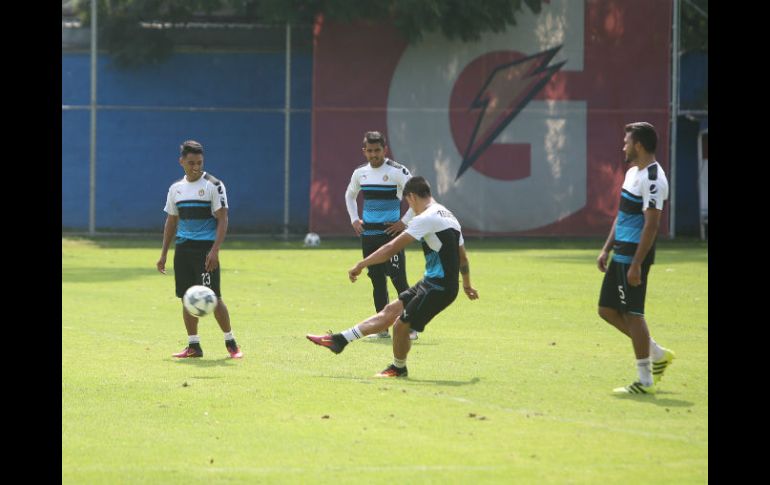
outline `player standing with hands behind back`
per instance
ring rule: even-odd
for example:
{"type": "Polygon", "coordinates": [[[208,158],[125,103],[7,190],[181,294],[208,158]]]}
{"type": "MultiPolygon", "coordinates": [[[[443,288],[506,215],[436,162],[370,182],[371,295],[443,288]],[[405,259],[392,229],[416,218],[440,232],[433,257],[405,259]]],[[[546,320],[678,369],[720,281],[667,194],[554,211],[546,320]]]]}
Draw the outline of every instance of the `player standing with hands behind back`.
{"type": "MultiPolygon", "coordinates": [[[[363,256],[368,256],[387,243],[404,230],[414,214],[410,208],[400,220],[400,204],[404,185],[411,177],[409,170],[402,165],[386,157],[387,147],[385,136],[376,131],[369,131],[364,134],[362,151],[368,162],[355,169],[345,195],[345,201],[352,225],[357,235],[361,237],[363,256]],[[363,191],[364,202],[363,211],[363,221],[359,217],[356,199],[359,191],[363,191]]],[[[409,288],[406,275],[405,252],[401,250],[384,263],[370,266],[367,273],[372,282],[375,311],[380,312],[389,302],[387,283],[388,275],[399,294],[409,288]]],[[[375,336],[382,338],[389,338],[388,328],[375,336]]],[[[409,338],[413,340],[417,338],[417,331],[412,331],[409,338]]]]}
{"type": "MultiPolygon", "coordinates": [[[[166,275],[165,263],[172,238],[176,235],[174,261],[176,296],[181,299],[188,288],[194,285],[203,285],[212,289],[219,299],[213,315],[224,334],[226,348],[232,358],[242,358],[242,353],[232,334],[228,309],[221,297],[220,284],[219,249],[224,240],[228,225],[228,204],[224,183],[203,170],[203,147],[197,141],[189,140],[181,144],[179,162],[185,173],[185,177],[170,186],[164,211],[168,214],[165,223],[161,256],[156,265],[159,272],[166,275]]],[[[182,306],[184,323],[188,334],[188,347],[173,356],[179,358],[197,358],[203,356],[198,333],[198,318],[192,315],[182,306]]]]}

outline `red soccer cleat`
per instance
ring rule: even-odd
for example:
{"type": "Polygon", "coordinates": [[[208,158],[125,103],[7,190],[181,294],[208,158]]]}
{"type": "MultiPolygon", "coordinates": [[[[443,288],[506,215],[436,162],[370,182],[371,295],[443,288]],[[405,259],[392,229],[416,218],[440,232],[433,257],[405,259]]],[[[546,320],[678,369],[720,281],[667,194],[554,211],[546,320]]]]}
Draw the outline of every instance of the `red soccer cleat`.
{"type": "Polygon", "coordinates": [[[306,338],[315,344],[327,348],[336,354],[341,353],[348,342],[343,337],[339,336],[336,340],[331,333],[329,333],[325,335],[306,335],[306,338]]]}
{"type": "Polygon", "coordinates": [[[398,368],[394,365],[392,363],[389,367],[375,375],[374,377],[391,378],[404,377],[408,377],[408,371],[406,367],[402,368],[398,368]]]}
{"type": "Polygon", "coordinates": [[[200,346],[195,347],[193,346],[189,346],[180,352],[172,355],[173,357],[180,358],[199,358],[203,357],[203,352],[200,346]]]}
{"type": "Polygon", "coordinates": [[[238,359],[243,357],[243,354],[239,347],[234,340],[224,342],[226,343],[226,347],[232,359],[238,359]]]}

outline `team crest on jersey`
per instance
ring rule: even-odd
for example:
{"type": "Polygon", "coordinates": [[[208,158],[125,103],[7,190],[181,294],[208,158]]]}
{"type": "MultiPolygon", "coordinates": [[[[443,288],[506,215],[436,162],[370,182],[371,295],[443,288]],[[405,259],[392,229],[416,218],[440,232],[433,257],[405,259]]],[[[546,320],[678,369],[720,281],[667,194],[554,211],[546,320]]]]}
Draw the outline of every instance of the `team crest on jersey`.
{"type": "Polygon", "coordinates": [[[386,181],[390,178],[386,175],[383,176],[383,181],[386,181]]]}
{"type": "Polygon", "coordinates": [[[205,193],[204,189],[201,189],[198,191],[198,195],[202,197],[205,193]]]}

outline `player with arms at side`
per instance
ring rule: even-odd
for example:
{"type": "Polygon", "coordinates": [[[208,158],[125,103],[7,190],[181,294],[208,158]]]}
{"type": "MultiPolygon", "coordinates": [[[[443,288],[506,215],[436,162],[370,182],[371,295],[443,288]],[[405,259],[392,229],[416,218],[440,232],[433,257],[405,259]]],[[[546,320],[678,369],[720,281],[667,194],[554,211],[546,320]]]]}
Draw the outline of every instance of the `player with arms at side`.
{"type": "MultiPolygon", "coordinates": [[[[156,265],[159,272],[165,275],[167,255],[172,239],[176,236],[174,267],[176,295],[180,300],[191,285],[202,285],[211,288],[216,294],[218,302],[213,315],[224,334],[226,348],[232,358],[242,358],[242,353],[232,333],[228,309],[221,297],[220,286],[220,271],[218,254],[225,237],[228,225],[228,205],[224,183],[203,170],[203,147],[197,141],[189,140],[181,145],[179,162],[186,175],[170,186],[164,211],[168,214],[165,223],[161,255],[156,265]]],[[[188,347],[173,356],[179,358],[196,358],[204,356],[198,334],[198,318],[190,314],[182,305],[183,320],[188,334],[188,347]]]]}
{"type": "Polygon", "coordinates": [[[307,335],[308,339],[317,345],[325,347],[338,354],[343,351],[347,344],[364,336],[383,331],[393,325],[393,363],[375,377],[408,377],[406,362],[411,346],[409,334],[412,329],[423,331],[428,323],[455,300],[459,290],[458,279],[462,275],[463,289],[468,298],[473,300],[478,298],[478,293],[471,285],[469,266],[460,224],[451,212],[432,198],[429,184],[423,177],[417,176],[410,179],[404,187],[403,194],[415,216],[406,229],[398,236],[365,258],[348,271],[350,281],[355,282],[363,269],[386,261],[414,241],[421,241],[426,262],[424,278],[410,288],[399,295],[399,299],[386,305],[381,311],[356,325],[340,333],[323,335],[307,335]]]}
{"type": "Polygon", "coordinates": [[[662,168],[655,159],[657,135],[653,126],[645,121],[625,125],[624,149],[625,162],[632,165],[627,172],[622,186],[619,211],[608,237],[597,259],[598,269],[605,274],[602,284],[598,310],[599,316],[631,339],[637,362],[638,380],[627,386],[614,389],[616,394],[656,394],[656,386],[675,356],[673,352],[657,344],[650,334],[645,317],[644,309],[649,270],[655,259],[655,243],[665,199],[668,197],[668,181],[662,168]],[[614,253],[607,267],[610,249],[614,253]]]}
{"type": "MultiPolygon", "coordinates": [[[[414,213],[409,210],[399,221],[403,186],[412,176],[406,167],[386,157],[388,149],[385,136],[376,131],[369,131],[364,134],[362,151],[368,162],[354,169],[350,183],[345,193],[345,200],[352,227],[361,239],[363,256],[366,257],[390,241],[405,228],[414,213]],[[363,221],[359,217],[356,199],[359,191],[363,191],[363,221]]],[[[367,272],[373,286],[373,295],[375,311],[380,312],[389,302],[387,282],[388,275],[399,294],[409,287],[407,280],[405,256],[404,250],[392,255],[389,261],[369,267],[367,272]]],[[[381,338],[389,338],[388,329],[373,336],[381,338]]],[[[417,339],[417,332],[410,332],[411,339],[417,339]]]]}

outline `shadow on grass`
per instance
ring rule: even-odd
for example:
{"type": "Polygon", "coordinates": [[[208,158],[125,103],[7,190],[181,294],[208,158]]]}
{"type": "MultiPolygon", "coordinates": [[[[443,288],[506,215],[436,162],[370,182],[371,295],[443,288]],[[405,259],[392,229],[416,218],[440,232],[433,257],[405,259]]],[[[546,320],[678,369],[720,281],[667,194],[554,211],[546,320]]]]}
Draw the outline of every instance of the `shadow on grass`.
{"type": "Polygon", "coordinates": [[[421,384],[430,384],[444,386],[449,386],[456,387],[476,384],[482,380],[478,377],[474,377],[468,381],[439,380],[431,380],[421,379],[407,378],[409,383],[410,382],[421,384]]]}
{"type": "Polygon", "coordinates": [[[372,383],[384,384],[398,382],[413,384],[429,384],[443,386],[449,386],[456,387],[475,384],[480,382],[481,378],[475,377],[467,381],[439,380],[433,380],[415,379],[411,377],[401,378],[381,378],[373,376],[368,377],[340,376],[320,375],[316,377],[332,379],[339,379],[355,381],[365,384],[374,384],[372,383]]]}
{"type": "Polygon", "coordinates": [[[660,395],[673,394],[666,391],[659,391],[655,396],[643,395],[635,395],[631,394],[625,395],[624,394],[614,395],[615,398],[620,399],[637,401],[637,402],[656,405],[660,407],[690,407],[695,406],[693,402],[663,397],[660,395]]]}
{"type": "MultiPolygon", "coordinates": [[[[124,267],[112,267],[108,268],[98,267],[90,267],[70,268],[62,269],[62,283],[89,283],[102,282],[123,281],[158,275],[163,276],[153,267],[149,266],[146,268],[124,267]]],[[[173,271],[168,271],[172,278],[173,283],[173,271]]]]}
{"type": "MultiPolygon", "coordinates": [[[[375,344],[392,346],[392,338],[365,338],[360,341],[375,344]]],[[[435,342],[429,342],[421,341],[421,339],[419,339],[412,341],[413,346],[414,345],[424,346],[437,345],[435,342]]]]}
{"type": "Polygon", "coordinates": [[[190,358],[176,359],[174,358],[173,362],[177,362],[179,366],[180,365],[187,365],[197,367],[209,367],[226,366],[235,365],[230,363],[233,359],[228,357],[218,359],[214,359],[190,358]]]}

